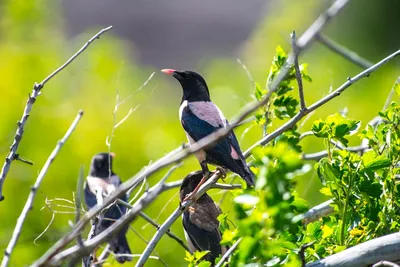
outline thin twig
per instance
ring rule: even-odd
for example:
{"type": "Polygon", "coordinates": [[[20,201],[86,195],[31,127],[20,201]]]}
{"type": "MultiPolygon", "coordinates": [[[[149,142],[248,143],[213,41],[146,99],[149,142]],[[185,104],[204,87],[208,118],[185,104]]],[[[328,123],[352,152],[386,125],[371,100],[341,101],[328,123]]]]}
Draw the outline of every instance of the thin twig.
{"type": "Polygon", "coordinates": [[[24,130],[25,125],[30,115],[31,109],[37,98],[41,94],[41,90],[47,82],[51,79],[66,67],[76,58],[95,40],[99,38],[102,34],[106,32],[112,28],[112,26],[103,29],[86,42],[87,43],[62,65],[54,71],[41,82],[39,83],[35,83],[32,91],[28,98],[23,114],[21,118],[17,123],[18,128],[14,137],[14,141],[10,148],[10,151],[6,158],[5,162],[2,168],[0,175],[0,202],[5,198],[2,194],[2,188],[11,165],[12,161],[19,158],[17,151],[21,140],[23,136],[24,130]]]}
{"type": "Polygon", "coordinates": [[[340,55],[346,59],[359,66],[365,69],[370,68],[373,64],[369,61],[360,56],[356,53],[343,46],[324,35],[320,34],[319,34],[315,36],[315,37],[318,41],[334,52],[340,55]]]}
{"type": "Polygon", "coordinates": [[[249,70],[245,64],[238,58],[237,57],[237,61],[242,67],[246,73],[251,84],[253,89],[255,88],[256,84],[254,81],[254,80],[249,70]]]}
{"type": "MultiPolygon", "coordinates": [[[[323,151],[312,153],[303,154],[302,157],[302,159],[307,160],[311,160],[318,161],[323,158],[328,156],[328,151],[324,150],[323,151]]],[[[359,145],[361,146],[348,147],[343,150],[346,150],[351,152],[362,153],[360,154],[364,153],[370,149],[371,148],[367,145],[359,145]]]]}
{"type": "Polygon", "coordinates": [[[242,238],[239,238],[229,249],[221,258],[217,265],[214,267],[222,267],[223,263],[228,260],[229,256],[234,252],[242,240],[242,238]]]}
{"type": "MultiPolygon", "coordinates": [[[[181,245],[185,250],[190,251],[189,247],[186,245],[184,241],[183,241],[178,237],[169,230],[171,229],[168,229],[166,233],[169,236],[173,239],[177,241],[179,245],[181,245]]],[[[158,230],[160,227],[160,225],[159,225],[155,222],[147,215],[143,212],[141,212],[143,211],[139,212],[140,217],[141,217],[153,226],[157,228],[158,230]]],[[[132,205],[126,202],[119,199],[117,202],[121,204],[130,209],[134,208],[133,207],[132,205]]]]}
{"type": "Polygon", "coordinates": [[[83,111],[80,111],[69,128],[62,139],[58,141],[56,146],[46,161],[41,170],[31,190],[27,200],[21,213],[18,219],[10,241],[5,251],[5,255],[0,266],[4,267],[8,266],[11,255],[14,249],[22,230],[22,228],[29,211],[33,208],[33,202],[40,185],[44,178],[51,164],[59,152],[61,148],[70,136],[75,129],[78,123],[83,115],[83,111]]]}
{"type": "MultiPolygon", "coordinates": [[[[80,169],[78,178],[76,191],[75,198],[76,209],[75,218],[75,223],[78,223],[80,219],[81,209],[81,204],[82,190],[84,182],[84,171],[83,164],[80,169]]],[[[81,246],[83,245],[82,236],[79,234],[77,237],[77,243],[81,246]]]]}
{"type": "Polygon", "coordinates": [[[389,93],[389,95],[388,95],[384,105],[382,109],[382,111],[386,110],[389,106],[393,97],[395,90],[396,87],[399,86],[400,82],[400,75],[396,80],[389,93]]]}
{"type": "Polygon", "coordinates": [[[306,263],[305,254],[305,250],[309,247],[313,245],[316,241],[315,241],[302,245],[299,251],[299,255],[302,265],[302,267],[305,267],[306,263]]]}
{"type": "Polygon", "coordinates": [[[296,41],[296,34],[294,30],[291,35],[292,47],[293,50],[295,55],[294,60],[294,66],[296,78],[298,85],[299,96],[300,102],[300,109],[302,110],[306,110],[306,106],[305,102],[303,89],[302,76],[300,71],[298,59],[298,55],[296,41]]]}

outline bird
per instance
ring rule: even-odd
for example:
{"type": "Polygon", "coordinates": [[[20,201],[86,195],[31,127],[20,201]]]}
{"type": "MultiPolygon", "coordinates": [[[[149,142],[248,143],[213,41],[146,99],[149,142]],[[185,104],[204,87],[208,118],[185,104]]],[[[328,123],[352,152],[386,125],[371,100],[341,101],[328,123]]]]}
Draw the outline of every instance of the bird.
{"type": "MultiPolygon", "coordinates": [[[[172,69],[163,69],[162,72],[175,78],[181,84],[183,91],[183,95],[179,110],[179,117],[190,145],[196,142],[214,132],[222,128],[227,128],[229,123],[219,108],[211,101],[208,87],[203,77],[199,74],[193,71],[184,70],[180,71],[172,69]]],[[[228,135],[222,138],[211,147],[197,151],[195,154],[201,166],[204,175],[203,179],[191,194],[197,191],[201,185],[207,180],[210,174],[207,164],[217,165],[221,171],[227,169],[239,175],[246,183],[250,187],[254,187],[254,174],[247,165],[244,157],[242,153],[237,138],[232,130],[228,135]]]]}
{"type": "MultiPolygon", "coordinates": [[[[102,192],[107,195],[113,192],[122,182],[117,174],[115,174],[112,169],[112,164],[115,154],[111,152],[112,153],[99,153],[93,156],[90,167],[89,174],[86,179],[86,182],[84,190],[84,196],[85,204],[89,209],[97,205],[97,200],[96,195],[102,192]]],[[[109,242],[110,248],[116,256],[116,260],[120,263],[124,263],[126,261],[132,261],[131,252],[126,236],[129,226],[127,226],[117,233],[109,242]]],[[[126,211],[126,207],[119,204],[113,204],[112,206],[108,207],[103,216],[102,215],[94,229],[94,235],[98,235],[112,225],[113,223],[124,215],[126,211]]],[[[124,201],[128,201],[128,197],[126,194],[119,198],[124,201]]]]}
{"type": "MultiPolygon", "coordinates": [[[[215,260],[219,255],[223,255],[227,251],[227,247],[221,245],[221,233],[219,230],[219,222],[217,218],[222,212],[220,208],[206,192],[200,197],[189,207],[182,213],[182,220],[185,237],[189,247],[193,251],[211,251],[203,257],[204,259],[214,264],[215,260]]],[[[187,194],[193,191],[202,179],[203,177],[202,171],[195,171],[188,174],[183,180],[180,189],[180,201],[183,202],[187,194]]]]}

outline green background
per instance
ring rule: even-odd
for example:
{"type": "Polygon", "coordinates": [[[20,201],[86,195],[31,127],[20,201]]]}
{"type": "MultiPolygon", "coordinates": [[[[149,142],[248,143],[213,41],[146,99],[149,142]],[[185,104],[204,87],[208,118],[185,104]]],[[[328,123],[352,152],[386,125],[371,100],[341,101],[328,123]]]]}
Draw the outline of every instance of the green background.
{"type": "MultiPolygon", "coordinates": [[[[52,216],[50,210],[44,207],[45,199],[64,198],[72,201],[80,166],[84,165],[86,174],[92,154],[108,150],[105,141],[113,126],[113,113],[117,88],[122,99],[135,92],[154,70],[155,75],[146,87],[120,106],[117,116],[120,121],[131,108],[141,105],[114,133],[111,150],[117,154],[114,170],[124,181],[151,162],[187,141],[178,119],[178,110],[182,90],[175,80],[160,73],[158,69],[138,64],[130,46],[111,32],[105,34],[67,68],[46,84],[32,110],[18,153],[35,162],[34,167],[14,161],[4,186],[5,201],[0,203],[0,251],[6,248],[16,222],[38,173],[57,142],[64,134],[80,109],[84,110],[85,114],[78,126],[53,163],[38,192],[33,209],[29,214],[11,261],[11,266],[23,266],[29,264],[43,253],[70,228],[68,221],[74,221],[74,215],[56,213],[53,223],[35,245],[33,241],[46,227],[52,216]]],[[[6,156],[25,104],[34,82],[39,82],[67,59],[103,26],[93,28],[71,39],[64,32],[64,23],[59,2],[32,0],[3,0],[0,5],[0,102],[2,113],[0,117],[0,154],[6,156]]],[[[400,5],[398,1],[354,0],[339,14],[325,31],[329,36],[373,62],[377,61],[399,48],[400,42],[398,12],[400,5]]],[[[249,37],[242,49],[240,57],[247,66],[256,82],[264,85],[277,44],[290,50],[289,34],[294,28],[299,36],[332,1],[302,0],[285,0],[277,3],[249,37]]],[[[363,126],[381,109],[388,93],[399,74],[399,60],[395,60],[367,78],[352,86],[339,97],[320,108],[303,126],[302,131],[308,131],[313,120],[347,108],[349,118],[362,120],[363,126]]],[[[245,72],[234,58],[211,58],[200,62],[197,69],[207,80],[213,100],[228,118],[232,118],[252,97],[253,89],[245,72]]],[[[344,82],[348,76],[356,75],[361,69],[315,42],[301,57],[299,61],[308,63],[313,83],[305,83],[306,103],[311,104],[344,82]]],[[[145,212],[159,223],[163,222],[178,204],[178,188],[162,194],[145,212]]],[[[165,235],[156,248],[157,253],[170,266],[184,266],[184,250],[174,241],[165,235]]],[[[298,192],[313,205],[325,200],[318,190],[321,185],[312,171],[297,180],[298,192]]],[[[237,128],[236,132],[243,151],[261,137],[261,129],[255,126],[240,140],[242,134],[249,124],[237,128]]],[[[192,156],[170,177],[169,181],[181,179],[190,171],[200,169],[197,161],[192,156]]],[[[155,231],[140,218],[131,225],[146,241],[151,238],[155,231]]],[[[127,236],[133,253],[140,254],[147,245],[131,230],[127,236]]],[[[322,142],[312,137],[301,142],[305,152],[315,152],[324,148],[322,142]]],[[[178,220],[171,229],[183,239],[182,224],[178,220]]],[[[148,179],[149,186],[155,184],[166,170],[163,170],[148,179]]],[[[221,208],[228,212],[231,205],[230,193],[221,208]]],[[[210,194],[217,202],[223,194],[213,189],[210,194]]],[[[147,266],[163,266],[158,260],[149,260],[147,266]]],[[[60,207],[56,210],[69,211],[73,209],[60,207]]],[[[357,145],[358,138],[354,137],[351,144],[357,145]]],[[[108,267],[118,264],[110,259],[108,267]]]]}

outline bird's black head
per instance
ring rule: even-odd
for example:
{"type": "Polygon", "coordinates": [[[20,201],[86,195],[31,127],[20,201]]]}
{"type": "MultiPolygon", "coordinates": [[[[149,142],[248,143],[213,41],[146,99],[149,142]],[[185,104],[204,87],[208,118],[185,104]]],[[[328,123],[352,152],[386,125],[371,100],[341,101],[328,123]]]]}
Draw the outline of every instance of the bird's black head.
{"type": "Polygon", "coordinates": [[[110,174],[110,169],[111,171],[111,175],[115,174],[112,169],[112,162],[115,155],[114,153],[97,153],[92,159],[89,174],[90,176],[102,178],[108,178],[110,174]]]}
{"type": "Polygon", "coordinates": [[[183,179],[180,190],[180,200],[182,201],[185,197],[185,196],[193,191],[200,182],[203,176],[203,172],[199,170],[200,171],[194,171],[190,173],[183,179]]]}
{"type": "Polygon", "coordinates": [[[192,71],[187,71],[185,70],[181,71],[170,69],[163,69],[162,72],[172,76],[178,80],[181,85],[183,89],[183,99],[182,101],[186,100],[190,102],[199,101],[211,101],[209,91],[206,83],[203,77],[197,73],[192,71]]]}

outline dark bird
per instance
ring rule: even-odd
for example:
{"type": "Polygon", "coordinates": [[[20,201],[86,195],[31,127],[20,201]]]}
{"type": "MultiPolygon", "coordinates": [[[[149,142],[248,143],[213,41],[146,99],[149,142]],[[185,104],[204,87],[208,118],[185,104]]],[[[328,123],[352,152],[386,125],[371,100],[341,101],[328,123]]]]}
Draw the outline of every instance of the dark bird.
{"type": "MultiPolygon", "coordinates": [[[[223,255],[227,249],[226,247],[220,245],[221,238],[221,234],[219,230],[219,222],[217,218],[222,212],[218,205],[217,205],[207,193],[205,193],[199,198],[188,208],[182,213],[182,220],[186,239],[190,249],[193,251],[211,251],[203,258],[206,260],[214,264],[215,260],[219,255],[223,255]]],[[[186,196],[195,189],[202,179],[203,175],[201,171],[196,171],[187,175],[183,181],[180,190],[180,199],[182,203],[186,196]]]]}
{"type": "MultiPolygon", "coordinates": [[[[179,71],[171,69],[163,69],[162,72],[172,76],[178,80],[183,89],[183,95],[179,111],[179,115],[181,123],[186,133],[189,143],[192,144],[196,142],[221,128],[226,128],[229,124],[220,110],[211,100],[208,88],[206,82],[198,73],[191,71],[179,71]]],[[[201,166],[204,176],[204,178],[197,188],[208,179],[209,171],[207,164],[213,164],[228,169],[237,174],[245,180],[248,186],[254,186],[254,175],[247,165],[234,132],[232,130],[228,135],[218,141],[212,147],[199,151],[195,154],[201,166]]]]}
{"type": "MultiPolygon", "coordinates": [[[[97,153],[92,159],[88,177],[86,179],[86,185],[84,191],[84,199],[88,208],[94,207],[97,203],[96,194],[100,191],[107,195],[111,193],[122,183],[119,177],[113,172],[112,167],[113,158],[115,157],[115,153],[97,153]]],[[[126,256],[132,254],[126,238],[126,233],[129,227],[127,225],[126,228],[122,229],[118,234],[109,241],[110,248],[116,255],[116,259],[119,263],[123,263],[126,261],[132,261],[132,256],[126,256]]],[[[126,207],[122,205],[114,204],[112,206],[108,207],[104,214],[96,226],[94,232],[94,236],[99,234],[113,224],[113,223],[124,215],[126,211],[126,207]]],[[[129,196],[125,195],[119,198],[126,202],[129,196]]]]}

